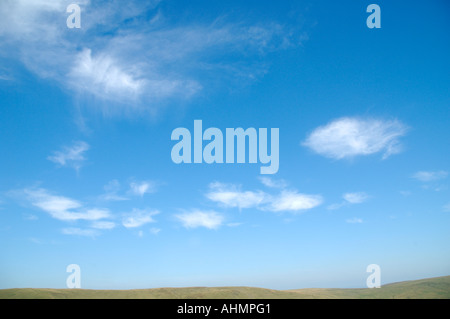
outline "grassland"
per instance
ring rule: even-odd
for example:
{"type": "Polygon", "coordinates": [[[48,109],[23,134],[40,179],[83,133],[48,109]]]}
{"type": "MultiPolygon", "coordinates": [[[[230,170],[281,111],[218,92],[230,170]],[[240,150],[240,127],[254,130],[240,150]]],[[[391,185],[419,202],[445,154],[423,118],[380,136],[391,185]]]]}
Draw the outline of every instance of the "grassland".
{"type": "Polygon", "coordinates": [[[378,289],[314,289],[280,290],[246,287],[203,287],[181,288],[165,288],[130,290],[95,290],[73,289],[6,289],[0,290],[0,299],[450,299],[450,276],[387,284],[378,289]]]}

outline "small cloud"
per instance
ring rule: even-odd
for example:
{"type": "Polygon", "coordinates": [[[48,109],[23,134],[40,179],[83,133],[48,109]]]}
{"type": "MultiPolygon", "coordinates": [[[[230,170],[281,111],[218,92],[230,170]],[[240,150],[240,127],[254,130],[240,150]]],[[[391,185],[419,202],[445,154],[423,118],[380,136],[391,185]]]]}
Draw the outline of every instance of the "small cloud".
{"type": "Polygon", "coordinates": [[[348,205],[359,204],[365,202],[370,197],[364,192],[357,192],[353,193],[346,193],[342,195],[344,202],[332,204],[327,207],[328,210],[336,210],[348,205]]]}
{"type": "Polygon", "coordinates": [[[244,223],[237,222],[233,222],[235,223],[227,223],[226,226],[231,227],[237,227],[242,225],[244,223]]]}
{"type": "Polygon", "coordinates": [[[134,195],[142,197],[146,194],[148,193],[152,193],[156,192],[156,186],[154,182],[148,181],[143,181],[141,182],[134,182],[130,183],[130,189],[129,193],[133,194],[134,195]]]}
{"type": "Polygon", "coordinates": [[[336,210],[346,205],[348,203],[344,201],[345,202],[339,203],[335,203],[328,206],[327,207],[328,210],[336,210]]]}
{"type": "Polygon", "coordinates": [[[0,69],[0,81],[12,81],[13,79],[13,78],[1,72],[3,71],[0,69]]]}
{"type": "Polygon", "coordinates": [[[106,201],[122,201],[129,200],[128,198],[118,195],[118,193],[120,190],[120,185],[119,181],[115,180],[111,180],[108,184],[104,186],[105,193],[99,197],[101,198],[99,199],[106,201]]]}
{"type": "Polygon", "coordinates": [[[116,225],[114,222],[108,221],[96,221],[91,224],[91,226],[92,228],[97,229],[107,230],[112,229],[116,227],[116,225]]]}
{"type": "Polygon", "coordinates": [[[412,175],[412,178],[422,182],[430,182],[440,180],[447,178],[448,174],[448,172],[444,171],[419,171],[412,175]]]}
{"type": "Polygon", "coordinates": [[[240,186],[229,184],[216,183],[210,184],[210,192],[206,194],[206,197],[211,200],[219,203],[227,207],[235,207],[240,209],[247,208],[255,208],[260,210],[276,212],[286,211],[295,212],[310,209],[320,205],[324,201],[320,195],[299,194],[296,190],[283,190],[279,195],[273,195],[260,191],[242,191],[240,186]]]}
{"type": "Polygon", "coordinates": [[[412,194],[411,191],[400,191],[400,193],[401,195],[406,197],[411,195],[412,194]]]}
{"type": "Polygon", "coordinates": [[[29,238],[29,239],[32,243],[39,244],[43,244],[43,241],[37,238],[31,237],[33,238],[29,238]]]}
{"type": "Polygon", "coordinates": [[[40,219],[35,215],[31,214],[23,214],[23,218],[26,220],[32,221],[40,219]]]}
{"type": "Polygon", "coordinates": [[[211,200],[222,204],[227,207],[236,207],[240,209],[245,208],[255,207],[261,204],[265,200],[266,196],[263,192],[259,191],[255,192],[251,191],[241,191],[239,186],[216,182],[209,185],[210,192],[206,194],[206,197],[211,200]]]}
{"type": "Polygon", "coordinates": [[[53,218],[64,221],[72,221],[83,220],[94,221],[110,217],[110,213],[107,209],[93,208],[84,208],[82,204],[78,201],[67,197],[54,195],[44,189],[25,189],[23,193],[28,201],[34,206],[46,212],[53,218]]]}
{"type": "Polygon", "coordinates": [[[182,224],[187,229],[193,228],[204,227],[210,229],[216,229],[220,227],[224,221],[224,217],[220,214],[214,211],[206,211],[194,210],[194,211],[182,213],[175,216],[182,224]]]}
{"type": "Polygon", "coordinates": [[[47,159],[62,166],[68,166],[72,167],[78,171],[82,165],[82,162],[85,161],[84,153],[90,148],[88,144],[81,141],[79,141],[68,147],[64,147],[61,151],[55,151],[51,157],[50,155],[47,159]]]}
{"type": "Polygon", "coordinates": [[[161,229],[157,228],[151,228],[150,231],[150,233],[154,235],[158,235],[160,233],[161,229]]]}
{"type": "Polygon", "coordinates": [[[142,226],[148,223],[152,223],[156,221],[153,218],[154,215],[159,214],[159,211],[155,210],[150,210],[148,209],[144,210],[136,209],[132,209],[134,210],[130,213],[125,215],[125,216],[122,221],[123,226],[127,228],[137,228],[142,226]]]}
{"type": "Polygon", "coordinates": [[[347,193],[343,195],[344,200],[351,204],[359,204],[365,202],[369,197],[366,193],[362,192],[357,192],[359,193],[347,193]]]}
{"type": "Polygon", "coordinates": [[[444,204],[443,211],[446,212],[450,212],[450,203],[449,203],[445,205],[444,204]]]}
{"type": "Polygon", "coordinates": [[[282,180],[275,180],[269,177],[259,177],[260,182],[267,187],[272,188],[286,188],[288,184],[287,183],[287,182],[281,179],[282,180]]]}
{"type": "Polygon", "coordinates": [[[77,55],[75,60],[75,64],[69,74],[73,86],[104,98],[115,99],[127,96],[135,97],[139,96],[145,85],[146,80],[139,78],[135,72],[131,69],[122,64],[107,53],[103,53],[93,57],[91,49],[85,49],[77,55]]]}
{"type": "Polygon", "coordinates": [[[346,223],[356,224],[363,223],[363,220],[359,218],[354,218],[350,219],[348,219],[347,218],[346,223]]]}
{"type": "Polygon", "coordinates": [[[333,121],[326,125],[316,128],[306,139],[302,144],[317,153],[326,157],[337,159],[352,158],[356,156],[370,155],[376,153],[383,152],[382,158],[385,159],[393,154],[399,153],[401,149],[399,138],[407,133],[407,126],[396,120],[391,121],[372,119],[365,119],[348,117],[344,117],[333,121]]]}
{"type": "Polygon", "coordinates": [[[308,210],[318,206],[322,204],[323,200],[321,196],[317,195],[313,195],[301,194],[295,191],[283,191],[280,195],[273,198],[268,206],[265,206],[267,210],[275,212],[286,211],[296,212],[299,211],[308,210]]]}
{"type": "Polygon", "coordinates": [[[99,235],[99,232],[95,230],[91,229],[70,228],[69,228],[65,228],[61,230],[62,233],[66,235],[71,235],[89,237],[95,237],[99,235]]]}

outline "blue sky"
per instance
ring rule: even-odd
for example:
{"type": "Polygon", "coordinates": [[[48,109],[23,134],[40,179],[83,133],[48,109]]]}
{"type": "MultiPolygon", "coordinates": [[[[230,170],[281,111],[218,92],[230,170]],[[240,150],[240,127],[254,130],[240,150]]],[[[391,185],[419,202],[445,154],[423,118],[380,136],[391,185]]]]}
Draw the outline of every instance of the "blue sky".
{"type": "Polygon", "coordinates": [[[381,29],[369,29],[366,25],[368,1],[223,1],[127,1],[81,1],[19,0],[0,3],[0,149],[0,288],[46,287],[66,288],[67,264],[80,265],[82,288],[115,289],[193,286],[252,286],[280,289],[315,287],[365,287],[368,264],[379,264],[382,283],[450,274],[449,118],[450,44],[448,39],[450,6],[446,1],[376,1],[381,9],[381,29]],[[260,164],[176,164],[171,160],[172,131],[182,126],[193,133],[195,120],[202,120],[203,128],[279,128],[279,171],[272,175],[260,175],[260,164]],[[67,29],[67,5],[77,2],[81,8],[81,29],[67,29]]]}

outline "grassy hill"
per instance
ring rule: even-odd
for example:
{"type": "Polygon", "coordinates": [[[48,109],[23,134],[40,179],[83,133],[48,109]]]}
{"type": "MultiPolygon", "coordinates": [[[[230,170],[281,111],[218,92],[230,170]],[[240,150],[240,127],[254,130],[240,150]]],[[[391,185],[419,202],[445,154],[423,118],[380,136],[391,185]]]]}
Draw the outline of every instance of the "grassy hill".
{"type": "Polygon", "coordinates": [[[181,288],[165,288],[130,290],[109,290],[57,289],[8,289],[0,290],[0,299],[406,299],[410,298],[419,299],[450,299],[450,276],[402,282],[385,285],[378,289],[309,289],[287,290],[273,290],[260,288],[242,287],[203,287],[181,288]]]}

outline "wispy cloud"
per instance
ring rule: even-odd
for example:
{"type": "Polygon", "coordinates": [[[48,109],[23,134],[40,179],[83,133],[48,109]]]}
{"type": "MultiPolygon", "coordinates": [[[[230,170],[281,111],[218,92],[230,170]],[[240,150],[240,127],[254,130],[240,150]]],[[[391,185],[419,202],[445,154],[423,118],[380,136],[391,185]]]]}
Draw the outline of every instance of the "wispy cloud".
{"type": "Polygon", "coordinates": [[[46,212],[53,218],[64,221],[72,221],[83,220],[94,221],[111,217],[108,209],[92,208],[87,208],[83,206],[83,204],[76,200],[67,197],[54,195],[42,188],[40,189],[25,189],[23,193],[28,201],[34,206],[46,212]]]}
{"type": "Polygon", "coordinates": [[[39,219],[36,215],[30,214],[23,214],[23,218],[26,220],[30,221],[34,221],[39,219]]]}
{"type": "Polygon", "coordinates": [[[121,189],[120,182],[117,180],[113,180],[104,186],[105,193],[100,196],[100,199],[106,201],[123,201],[128,200],[128,198],[123,196],[119,195],[120,187],[121,189]]]}
{"type": "Polygon", "coordinates": [[[272,188],[281,188],[279,189],[285,188],[289,185],[288,184],[285,180],[279,179],[281,180],[277,180],[269,177],[262,176],[260,177],[259,178],[260,182],[267,187],[272,188]]]}
{"type": "Polygon", "coordinates": [[[367,119],[346,117],[335,120],[324,126],[316,128],[306,139],[302,144],[319,154],[330,158],[337,159],[352,158],[356,156],[369,155],[381,152],[383,153],[382,159],[386,159],[391,155],[401,152],[400,137],[405,135],[407,131],[407,126],[396,120],[367,119]]]}
{"type": "Polygon", "coordinates": [[[347,219],[346,222],[352,224],[358,224],[363,223],[363,220],[360,218],[354,218],[350,219],[347,219]]]}
{"type": "Polygon", "coordinates": [[[298,193],[297,191],[282,191],[280,195],[271,198],[269,205],[264,208],[270,211],[277,212],[286,211],[293,212],[297,212],[311,209],[316,207],[322,204],[323,200],[320,195],[311,195],[298,193]]]}
{"type": "Polygon", "coordinates": [[[133,195],[136,195],[142,197],[146,194],[149,193],[154,193],[156,190],[156,185],[154,182],[148,181],[142,181],[140,182],[131,182],[130,185],[130,189],[129,193],[133,195]]]}
{"type": "Polygon", "coordinates": [[[192,228],[204,227],[210,229],[216,229],[220,227],[224,221],[224,217],[220,214],[214,211],[208,211],[194,210],[189,212],[185,212],[174,216],[180,221],[184,227],[189,229],[192,228]]]}
{"type": "Polygon", "coordinates": [[[235,185],[219,183],[220,182],[216,182],[209,185],[210,191],[206,195],[207,198],[211,200],[222,204],[227,207],[236,207],[240,209],[247,208],[255,207],[261,204],[266,200],[266,194],[260,191],[241,191],[239,186],[235,185]]]}
{"type": "Polygon", "coordinates": [[[239,208],[239,209],[250,208],[255,208],[261,210],[276,212],[288,211],[289,212],[297,212],[311,209],[320,205],[323,201],[322,197],[319,195],[302,194],[295,190],[282,190],[281,193],[273,195],[262,191],[243,191],[240,186],[231,184],[225,184],[217,182],[210,184],[209,191],[204,195],[209,199],[226,207],[239,208]]]}
{"type": "Polygon", "coordinates": [[[354,193],[345,193],[343,196],[343,197],[348,203],[353,204],[359,204],[364,202],[370,197],[364,192],[358,192],[354,193]]]}
{"type": "Polygon", "coordinates": [[[444,179],[448,176],[448,171],[444,171],[440,170],[442,171],[419,171],[412,175],[412,178],[422,182],[431,182],[444,179]]]}
{"type": "Polygon", "coordinates": [[[82,7],[82,28],[75,30],[66,28],[65,21],[68,15],[65,9],[73,1],[67,0],[19,0],[0,2],[0,49],[7,50],[34,73],[43,78],[56,80],[79,95],[93,96],[109,103],[97,103],[105,113],[129,111],[133,112],[145,110],[156,111],[162,102],[172,99],[189,99],[209,84],[211,79],[227,81],[245,79],[252,80],[265,73],[266,66],[262,63],[247,64],[248,56],[264,57],[266,53],[299,45],[307,39],[302,30],[294,30],[276,22],[260,23],[240,21],[236,22],[219,17],[213,21],[201,23],[186,21],[182,24],[170,24],[164,17],[164,9],[158,7],[159,1],[128,1],[125,7],[121,1],[96,1],[82,0],[76,2],[82,7]]]}
{"type": "Polygon", "coordinates": [[[142,226],[146,224],[155,222],[153,216],[159,214],[159,211],[155,210],[145,209],[146,210],[136,209],[132,209],[134,210],[130,213],[125,214],[125,215],[122,221],[123,226],[127,228],[137,228],[142,226]]]}
{"type": "Polygon", "coordinates": [[[100,235],[101,234],[97,231],[92,229],[70,228],[64,228],[61,230],[62,234],[69,235],[81,236],[88,237],[95,237],[100,235]]]}
{"type": "Polygon", "coordinates": [[[3,67],[0,67],[0,80],[5,81],[10,81],[14,79],[9,75],[10,71],[9,71],[3,67]]]}
{"type": "Polygon", "coordinates": [[[95,229],[106,230],[112,229],[116,227],[116,223],[111,221],[94,221],[90,226],[95,229]]]}
{"type": "Polygon", "coordinates": [[[62,166],[69,166],[74,168],[78,171],[82,164],[86,159],[84,153],[89,149],[89,145],[85,142],[81,141],[77,141],[72,145],[68,147],[64,147],[61,151],[55,151],[52,155],[48,157],[48,161],[49,160],[62,166]]]}
{"type": "Polygon", "coordinates": [[[126,96],[133,98],[139,96],[146,85],[146,80],[141,78],[130,69],[126,70],[120,63],[107,53],[103,53],[93,57],[91,49],[85,49],[76,56],[75,63],[69,73],[72,86],[80,90],[86,91],[105,99],[126,96]]]}
{"type": "Polygon", "coordinates": [[[157,228],[151,228],[150,231],[150,233],[154,235],[158,235],[161,231],[161,229],[157,228]]]}
{"type": "Polygon", "coordinates": [[[450,201],[449,203],[443,206],[443,211],[446,212],[450,212],[450,201]]]}
{"type": "Polygon", "coordinates": [[[340,203],[330,204],[327,208],[327,209],[331,210],[335,210],[348,205],[359,204],[363,203],[369,199],[370,197],[367,193],[363,192],[355,192],[351,193],[346,193],[341,196],[345,200],[340,203]]]}

